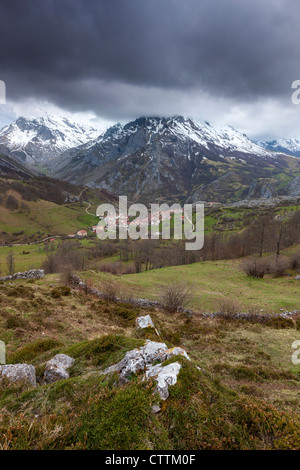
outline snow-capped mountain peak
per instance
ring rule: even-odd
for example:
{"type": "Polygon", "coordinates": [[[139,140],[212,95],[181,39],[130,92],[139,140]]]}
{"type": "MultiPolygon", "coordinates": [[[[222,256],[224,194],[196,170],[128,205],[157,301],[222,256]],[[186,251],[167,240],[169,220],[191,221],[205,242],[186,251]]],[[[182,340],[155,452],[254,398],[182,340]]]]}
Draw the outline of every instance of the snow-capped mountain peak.
{"type": "Polygon", "coordinates": [[[11,124],[3,128],[0,132],[0,149],[2,153],[12,156],[29,164],[42,164],[51,160],[70,148],[76,147],[89,141],[103,132],[98,129],[82,125],[66,117],[53,115],[47,115],[40,118],[30,118],[20,117],[11,124]]]}
{"type": "Polygon", "coordinates": [[[288,139],[281,139],[265,141],[256,141],[257,144],[266,149],[275,152],[282,152],[293,156],[300,157],[300,139],[295,138],[292,138],[288,139]]]}

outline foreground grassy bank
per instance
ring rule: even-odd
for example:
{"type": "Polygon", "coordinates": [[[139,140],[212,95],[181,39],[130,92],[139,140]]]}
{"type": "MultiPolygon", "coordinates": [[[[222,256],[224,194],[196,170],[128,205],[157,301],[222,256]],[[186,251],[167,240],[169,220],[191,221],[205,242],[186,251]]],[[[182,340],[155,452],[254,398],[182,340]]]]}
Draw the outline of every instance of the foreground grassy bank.
{"type": "Polygon", "coordinates": [[[300,449],[299,366],[292,364],[292,342],[300,339],[299,323],[296,319],[270,322],[266,324],[248,322],[240,320],[208,319],[196,315],[168,314],[157,309],[141,309],[128,304],[102,300],[68,288],[60,289],[60,277],[53,275],[37,281],[16,281],[12,284],[4,283],[0,286],[0,338],[7,342],[8,363],[26,362],[35,365],[39,384],[38,388],[32,389],[4,384],[0,388],[0,448],[5,449],[149,449],[300,449]],[[135,326],[136,316],[150,314],[160,334],[160,339],[170,346],[179,345],[187,350],[192,362],[176,357],[171,360],[183,361],[177,384],[170,388],[170,397],[162,402],[155,392],[153,382],[143,381],[141,375],[133,376],[127,385],[119,385],[116,376],[109,377],[101,374],[101,370],[121,359],[127,351],[143,344],[146,337],[158,340],[153,331],[139,332],[135,326]],[[42,381],[45,362],[59,352],[68,354],[75,358],[69,379],[45,386],[42,381]],[[161,412],[154,414],[151,409],[154,404],[160,406],[161,412]]]}

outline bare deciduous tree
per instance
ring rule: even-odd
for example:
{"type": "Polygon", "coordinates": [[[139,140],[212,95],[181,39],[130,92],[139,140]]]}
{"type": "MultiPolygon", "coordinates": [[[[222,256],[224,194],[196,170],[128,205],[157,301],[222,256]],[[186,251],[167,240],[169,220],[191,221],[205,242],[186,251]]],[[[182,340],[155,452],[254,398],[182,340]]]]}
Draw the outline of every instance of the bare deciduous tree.
{"type": "Polygon", "coordinates": [[[15,263],[14,256],[12,252],[10,252],[7,257],[7,264],[9,275],[13,275],[15,271],[15,263]]]}

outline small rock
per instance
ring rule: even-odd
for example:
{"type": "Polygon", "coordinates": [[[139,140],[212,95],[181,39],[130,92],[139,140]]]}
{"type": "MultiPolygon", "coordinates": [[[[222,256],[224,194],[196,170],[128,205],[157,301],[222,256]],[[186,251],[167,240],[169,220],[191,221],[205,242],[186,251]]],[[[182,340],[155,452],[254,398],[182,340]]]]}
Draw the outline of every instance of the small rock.
{"type": "Polygon", "coordinates": [[[158,337],[160,336],[159,332],[158,331],[155,327],[150,315],[145,315],[147,316],[141,316],[136,319],[136,324],[138,329],[139,328],[144,329],[149,327],[154,329],[158,337]]]}
{"type": "Polygon", "coordinates": [[[136,319],[136,323],[137,327],[141,328],[142,329],[149,327],[155,328],[152,320],[149,314],[145,316],[141,316],[136,319]]]}
{"type": "Polygon", "coordinates": [[[185,350],[180,347],[175,347],[170,349],[169,348],[166,352],[167,356],[167,360],[168,359],[173,356],[180,355],[186,357],[189,361],[190,359],[188,355],[185,350]]]}
{"type": "Polygon", "coordinates": [[[51,359],[48,363],[47,361],[44,376],[44,381],[49,384],[60,380],[69,378],[69,373],[67,370],[72,366],[74,362],[73,358],[67,355],[63,354],[58,354],[51,359]]]}
{"type": "Polygon", "coordinates": [[[297,275],[295,278],[295,280],[300,280],[300,275],[297,275]]]}
{"type": "Polygon", "coordinates": [[[36,376],[35,367],[31,365],[25,364],[10,364],[8,365],[4,365],[0,366],[0,376],[7,378],[10,382],[26,382],[36,388],[36,376]]]}
{"type": "Polygon", "coordinates": [[[161,407],[158,405],[153,405],[152,408],[152,413],[155,414],[159,413],[161,411],[161,407]]]}

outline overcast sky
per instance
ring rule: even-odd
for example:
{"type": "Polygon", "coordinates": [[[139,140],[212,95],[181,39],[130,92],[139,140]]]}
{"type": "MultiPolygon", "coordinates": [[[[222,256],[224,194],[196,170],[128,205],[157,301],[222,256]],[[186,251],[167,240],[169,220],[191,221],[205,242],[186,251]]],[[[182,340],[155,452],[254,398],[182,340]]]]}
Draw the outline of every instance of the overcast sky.
{"type": "Polygon", "coordinates": [[[300,106],[291,104],[292,82],[300,78],[300,1],[294,0],[1,0],[0,13],[0,79],[6,82],[8,104],[0,106],[0,126],[20,115],[39,115],[47,112],[58,113],[72,113],[76,119],[102,127],[118,121],[125,122],[143,115],[154,116],[182,114],[196,119],[207,120],[218,126],[230,124],[253,138],[300,137],[300,106]]]}

